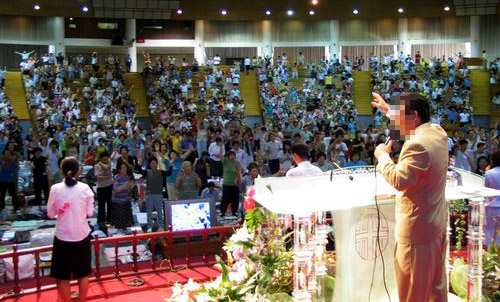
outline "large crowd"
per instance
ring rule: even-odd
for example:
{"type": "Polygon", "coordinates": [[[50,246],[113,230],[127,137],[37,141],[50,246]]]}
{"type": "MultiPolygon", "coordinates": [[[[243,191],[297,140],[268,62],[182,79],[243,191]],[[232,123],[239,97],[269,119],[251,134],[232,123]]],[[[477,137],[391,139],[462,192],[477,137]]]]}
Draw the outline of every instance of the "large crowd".
{"type": "MultiPolygon", "coordinates": [[[[229,210],[233,219],[240,217],[240,200],[256,177],[283,176],[293,165],[291,147],[298,143],[308,144],[311,162],[325,172],[335,168],[377,164],[374,155],[375,146],[386,141],[389,120],[376,110],[371,126],[362,127],[358,119],[358,112],[352,97],[353,70],[367,70],[371,72],[373,89],[387,99],[408,91],[421,93],[431,102],[432,122],[440,124],[449,132],[449,149],[453,165],[483,175],[489,163],[488,154],[498,147],[498,128],[486,129],[473,126],[473,111],[470,105],[470,82],[469,71],[460,53],[450,57],[423,59],[418,52],[415,57],[400,55],[370,56],[366,65],[364,58],[323,58],[318,64],[306,63],[303,54],[291,59],[282,53],[273,63],[269,57],[247,58],[229,67],[221,65],[221,58],[217,54],[201,67],[196,61],[177,64],[174,57],[151,56],[144,52],[145,63],[143,71],[153,128],[141,128],[123,74],[131,67],[128,59],[123,63],[111,55],[102,63],[94,52],[91,56],[31,55],[22,61],[27,97],[37,127],[22,139],[6,95],[0,93],[0,149],[2,156],[2,182],[16,182],[18,165],[6,167],[9,162],[26,161],[32,169],[34,198],[27,203],[37,207],[47,203],[50,185],[61,181],[60,162],[66,156],[75,156],[86,169],[80,178],[96,187],[99,227],[112,226],[124,230],[134,224],[131,200],[139,200],[138,184],[144,182],[146,186],[144,209],[148,214],[147,227],[152,230],[163,224],[161,200],[209,198],[222,202],[218,212],[223,218],[229,210]],[[248,125],[244,117],[245,104],[239,89],[241,72],[254,72],[258,78],[264,123],[248,125]],[[156,225],[153,211],[157,212],[156,225]]],[[[492,77],[498,78],[498,59],[489,64],[492,77]]],[[[391,156],[397,161],[403,142],[396,142],[391,156]]],[[[12,198],[14,211],[22,209],[16,198],[12,198]]],[[[0,208],[5,208],[2,194],[0,208]]]]}

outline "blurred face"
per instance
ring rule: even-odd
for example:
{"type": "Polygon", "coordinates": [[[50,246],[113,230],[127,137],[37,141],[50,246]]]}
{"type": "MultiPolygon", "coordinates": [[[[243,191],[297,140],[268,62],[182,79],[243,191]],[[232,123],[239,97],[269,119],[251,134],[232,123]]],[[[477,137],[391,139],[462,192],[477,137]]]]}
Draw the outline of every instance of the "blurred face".
{"type": "Polygon", "coordinates": [[[228,156],[229,160],[234,161],[235,161],[236,158],[234,154],[233,155],[232,153],[228,156]]]}
{"type": "Polygon", "coordinates": [[[257,179],[258,173],[258,169],[256,168],[252,168],[254,169],[251,169],[249,173],[251,177],[255,179],[256,177],[257,179]]]}
{"type": "Polygon", "coordinates": [[[405,104],[398,105],[400,106],[395,106],[394,111],[395,109],[395,114],[391,118],[390,126],[398,132],[405,138],[409,138],[409,136],[414,134],[414,131],[418,124],[419,120],[418,113],[410,112],[405,110],[405,104]]]}
{"type": "Polygon", "coordinates": [[[120,167],[120,173],[122,174],[126,174],[127,172],[127,166],[124,164],[123,163],[120,167]]]}
{"type": "Polygon", "coordinates": [[[175,160],[177,158],[177,154],[175,152],[171,152],[170,154],[170,158],[171,160],[175,160]]]}
{"type": "Polygon", "coordinates": [[[322,165],[323,165],[325,161],[325,157],[324,156],[320,156],[318,159],[319,164],[322,165]]]}
{"type": "Polygon", "coordinates": [[[189,174],[192,172],[192,166],[190,162],[184,162],[183,167],[183,169],[184,173],[189,174]]]}
{"type": "Polygon", "coordinates": [[[484,170],[487,167],[488,163],[486,159],[482,158],[483,159],[480,159],[479,163],[479,167],[484,170]]]}
{"type": "Polygon", "coordinates": [[[102,156],[100,159],[100,161],[104,164],[108,164],[109,162],[109,157],[107,156],[102,156]]]}
{"type": "Polygon", "coordinates": [[[156,160],[152,160],[150,163],[150,165],[149,165],[152,170],[156,170],[158,165],[158,162],[156,160]]]}
{"type": "Polygon", "coordinates": [[[122,157],[126,158],[127,156],[128,158],[128,150],[124,148],[121,150],[121,153],[122,157]]]}
{"type": "Polygon", "coordinates": [[[352,161],[359,161],[360,158],[359,155],[360,154],[354,153],[352,157],[352,161]]]}

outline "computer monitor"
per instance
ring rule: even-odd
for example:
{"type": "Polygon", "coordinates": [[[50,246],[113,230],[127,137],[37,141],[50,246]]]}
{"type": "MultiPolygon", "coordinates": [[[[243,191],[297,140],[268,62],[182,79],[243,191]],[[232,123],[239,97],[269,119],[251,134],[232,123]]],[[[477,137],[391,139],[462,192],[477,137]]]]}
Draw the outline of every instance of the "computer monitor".
{"type": "Polygon", "coordinates": [[[164,202],[165,216],[165,230],[177,231],[203,229],[210,228],[217,225],[215,203],[210,199],[191,199],[187,200],[167,200],[164,202]]]}

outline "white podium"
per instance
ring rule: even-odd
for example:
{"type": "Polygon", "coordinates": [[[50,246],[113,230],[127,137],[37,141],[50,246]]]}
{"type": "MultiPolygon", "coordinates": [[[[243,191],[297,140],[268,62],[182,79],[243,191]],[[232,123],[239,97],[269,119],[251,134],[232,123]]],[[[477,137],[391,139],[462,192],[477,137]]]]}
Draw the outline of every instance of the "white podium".
{"type": "MultiPolygon", "coordinates": [[[[312,229],[314,234],[324,235],[319,227],[315,234],[314,225],[319,218],[321,223],[321,213],[332,211],[335,230],[337,260],[336,265],[336,281],[334,301],[367,301],[370,295],[370,301],[389,301],[383,280],[382,258],[379,252],[379,245],[385,262],[385,274],[387,290],[393,302],[398,300],[393,260],[395,241],[394,236],[395,214],[394,210],[396,191],[386,182],[380,173],[375,174],[375,167],[358,167],[349,169],[337,170],[317,176],[286,178],[260,178],[255,181],[255,201],[276,214],[294,214],[295,264],[294,301],[312,301],[315,289],[322,285],[311,279],[307,283],[306,270],[317,275],[323,274],[321,267],[317,266],[311,269],[311,258],[325,241],[304,232],[312,229]],[[378,217],[380,212],[380,228],[378,217]]],[[[461,170],[456,170],[461,179],[461,185],[451,184],[447,186],[446,196],[448,200],[469,199],[469,213],[468,248],[470,263],[469,272],[470,298],[481,297],[482,259],[482,234],[483,198],[500,195],[500,191],[484,188],[484,178],[461,170]]],[[[316,301],[323,301],[320,296],[316,301]]]]}

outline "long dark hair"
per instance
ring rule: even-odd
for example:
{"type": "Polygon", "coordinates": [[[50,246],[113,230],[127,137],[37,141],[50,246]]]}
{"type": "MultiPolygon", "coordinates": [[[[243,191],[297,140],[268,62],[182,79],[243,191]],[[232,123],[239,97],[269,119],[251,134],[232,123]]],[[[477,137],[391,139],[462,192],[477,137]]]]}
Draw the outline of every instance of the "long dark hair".
{"type": "Polygon", "coordinates": [[[62,161],[61,165],[61,169],[63,174],[65,178],[64,183],[69,187],[71,187],[77,184],[77,179],[76,181],[75,177],[79,170],[79,164],[78,160],[74,157],[67,157],[62,161]]]}

